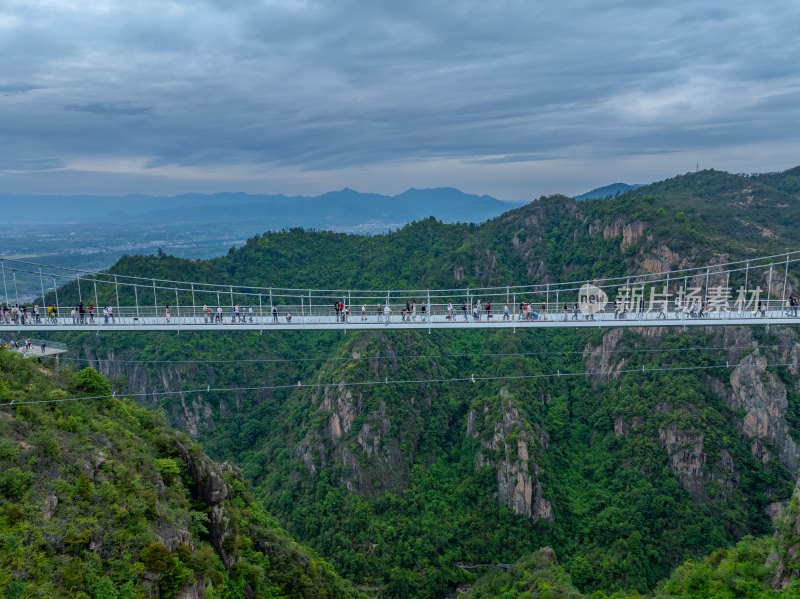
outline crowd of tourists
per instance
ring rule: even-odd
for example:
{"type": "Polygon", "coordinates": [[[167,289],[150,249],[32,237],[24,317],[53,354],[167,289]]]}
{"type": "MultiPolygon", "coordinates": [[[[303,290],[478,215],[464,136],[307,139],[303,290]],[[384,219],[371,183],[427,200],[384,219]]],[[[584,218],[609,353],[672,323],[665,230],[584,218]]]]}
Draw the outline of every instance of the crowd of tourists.
{"type": "MultiPolygon", "coordinates": [[[[595,304],[595,298],[590,296],[581,304],[564,302],[555,311],[544,302],[539,306],[533,302],[519,301],[514,315],[509,303],[503,304],[501,310],[493,309],[492,301],[466,300],[457,305],[450,301],[442,308],[445,321],[488,321],[496,320],[538,321],[550,318],[564,320],[594,320],[601,307],[595,304]]],[[[58,308],[53,304],[40,308],[37,303],[31,306],[3,303],[0,314],[0,324],[28,325],[45,324],[58,324],[58,308]]],[[[250,324],[263,321],[264,310],[237,304],[227,307],[204,304],[202,308],[203,322],[207,324],[250,324]]],[[[656,319],[669,319],[669,302],[665,300],[646,306],[644,299],[632,302],[617,297],[612,305],[614,319],[646,318],[658,308],[656,319]]],[[[113,307],[107,306],[99,310],[92,304],[85,306],[81,301],[69,310],[69,320],[74,325],[95,324],[101,313],[103,324],[117,324],[117,319],[113,307]]],[[[710,300],[683,300],[675,297],[672,312],[675,319],[708,318],[714,309],[710,300]]],[[[430,322],[435,312],[429,298],[419,302],[409,298],[399,311],[400,323],[430,322]]],[[[393,309],[388,304],[378,303],[371,308],[363,302],[360,307],[360,322],[368,322],[372,313],[376,322],[389,324],[392,320],[393,309]]],[[[273,304],[267,311],[267,319],[274,324],[292,322],[292,313],[273,304]]],[[[332,307],[336,323],[351,323],[351,307],[343,301],[336,301],[332,307]]],[[[800,302],[795,294],[785,299],[784,316],[797,318],[800,302]]],[[[766,317],[767,303],[761,299],[753,306],[752,317],[766,317]]],[[[163,309],[163,322],[170,323],[173,315],[171,307],[167,304],[163,309]]]]}

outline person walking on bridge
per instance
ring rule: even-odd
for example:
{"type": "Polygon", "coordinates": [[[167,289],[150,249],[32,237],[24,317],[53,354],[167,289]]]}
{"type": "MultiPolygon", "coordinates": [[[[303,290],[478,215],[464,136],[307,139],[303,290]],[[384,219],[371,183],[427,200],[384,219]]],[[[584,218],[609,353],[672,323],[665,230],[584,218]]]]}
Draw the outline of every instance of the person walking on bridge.
{"type": "Polygon", "coordinates": [[[666,319],[667,317],[668,306],[668,302],[666,299],[662,302],[660,311],[658,315],[658,319],[666,319]]]}
{"type": "Polygon", "coordinates": [[[170,318],[171,314],[170,313],[170,309],[169,305],[166,305],[165,308],[165,320],[168,325],[170,322],[170,318]]]}
{"type": "Polygon", "coordinates": [[[392,311],[389,305],[387,304],[384,308],[384,314],[387,326],[390,322],[391,316],[392,311]]]}
{"type": "Polygon", "coordinates": [[[273,323],[277,324],[278,322],[278,312],[277,308],[273,303],[272,308],[273,323]]]}

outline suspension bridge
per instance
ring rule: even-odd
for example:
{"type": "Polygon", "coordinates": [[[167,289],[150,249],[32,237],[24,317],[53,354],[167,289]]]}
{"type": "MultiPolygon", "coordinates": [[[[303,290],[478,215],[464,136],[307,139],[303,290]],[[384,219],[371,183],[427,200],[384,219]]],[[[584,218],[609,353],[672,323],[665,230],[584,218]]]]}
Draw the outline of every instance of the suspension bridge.
{"type": "Polygon", "coordinates": [[[159,279],[81,270],[20,260],[0,259],[4,299],[0,323],[0,331],[243,331],[387,329],[654,327],[732,326],[783,324],[799,324],[797,296],[800,250],[776,255],[682,269],[587,280],[473,288],[368,290],[358,289],[306,289],[159,279]],[[21,302],[18,289],[23,280],[29,288],[34,282],[41,294],[33,301],[21,302]]]}

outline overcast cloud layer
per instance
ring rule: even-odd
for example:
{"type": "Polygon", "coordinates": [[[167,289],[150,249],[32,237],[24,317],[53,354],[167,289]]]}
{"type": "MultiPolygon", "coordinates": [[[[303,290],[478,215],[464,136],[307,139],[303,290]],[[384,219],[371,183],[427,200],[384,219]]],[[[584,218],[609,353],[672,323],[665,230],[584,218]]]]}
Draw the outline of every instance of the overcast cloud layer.
{"type": "Polygon", "coordinates": [[[517,201],[555,192],[574,194],[618,180],[641,184],[701,167],[743,171],[781,170],[800,164],[800,2],[791,1],[669,1],[503,2],[239,0],[4,0],[0,5],[0,191],[20,193],[179,193],[189,191],[242,191],[273,193],[316,193],[347,186],[364,191],[396,193],[410,187],[446,186],[517,201]]]}

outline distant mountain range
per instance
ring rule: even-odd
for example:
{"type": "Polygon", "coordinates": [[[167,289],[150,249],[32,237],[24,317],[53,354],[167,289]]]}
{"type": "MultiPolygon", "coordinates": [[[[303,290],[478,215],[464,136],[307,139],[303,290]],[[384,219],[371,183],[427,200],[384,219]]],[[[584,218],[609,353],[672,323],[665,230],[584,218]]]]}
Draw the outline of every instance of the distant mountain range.
{"type": "Polygon", "coordinates": [[[578,196],[575,196],[574,199],[580,201],[592,199],[611,197],[633,190],[643,186],[643,184],[638,184],[615,183],[597,188],[578,196]]]}
{"type": "Polygon", "coordinates": [[[0,194],[0,200],[7,205],[32,205],[38,208],[16,221],[21,224],[65,223],[86,224],[90,223],[163,224],[178,221],[185,223],[226,223],[245,222],[256,225],[253,230],[263,231],[295,227],[323,229],[357,227],[371,224],[373,229],[393,227],[432,216],[446,222],[483,222],[521,204],[502,201],[487,195],[480,196],[445,187],[430,189],[410,189],[396,196],[357,192],[348,188],[312,197],[237,193],[185,194],[171,197],[142,195],[108,196],[27,196],[0,194]]]}

